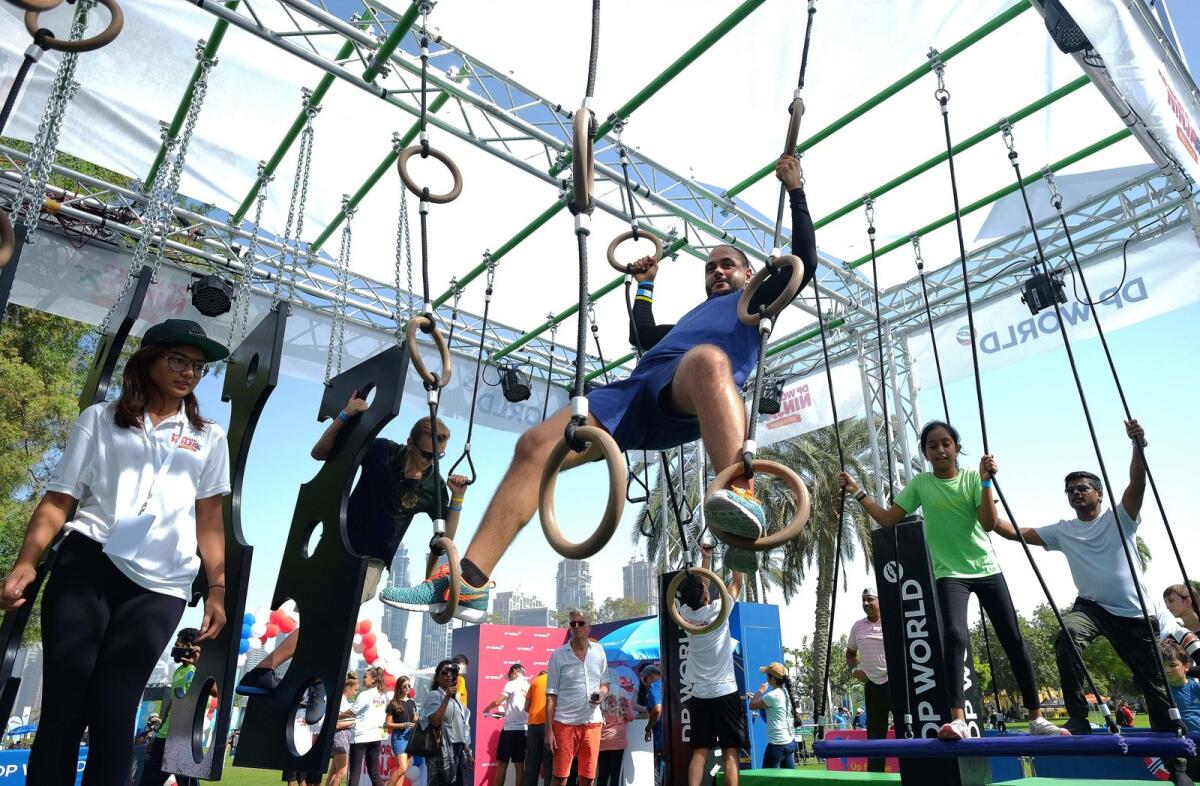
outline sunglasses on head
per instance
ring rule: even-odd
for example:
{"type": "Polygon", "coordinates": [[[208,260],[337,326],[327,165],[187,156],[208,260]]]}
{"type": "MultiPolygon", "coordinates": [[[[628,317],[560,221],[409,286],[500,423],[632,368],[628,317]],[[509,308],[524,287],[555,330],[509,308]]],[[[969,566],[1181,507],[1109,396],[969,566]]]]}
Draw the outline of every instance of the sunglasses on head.
{"type": "Polygon", "coordinates": [[[584,620],[575,620],[569,622],[569,626],[575,628],[580,628],[588,626],[590,623],[584,620]]]}

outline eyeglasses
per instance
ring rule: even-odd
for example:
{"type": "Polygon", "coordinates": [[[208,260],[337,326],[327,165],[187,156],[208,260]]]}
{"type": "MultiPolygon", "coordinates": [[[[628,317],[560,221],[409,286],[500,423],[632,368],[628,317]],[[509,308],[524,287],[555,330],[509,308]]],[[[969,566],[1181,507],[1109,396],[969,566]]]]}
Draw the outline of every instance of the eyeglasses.
{"type": "Polygon", "coordinates": [[[1095,488],[1090,484],[1086,484],[1082,485],[1078,485],[1065,488],[1065,492],[1068,496],[1077,493],[1085,493],[1095,488]]]}
{"type": "Polygon", "coordinates": [[[433,452],[424,450],[417,446],[417,449],[421,456],[427,460],[431,461],[435,458],[444,458],[445,452],[443,451],[436,454],[433,452]]]}
{"type": "Polygon", "coordinates": [[[162,356],[167,360],[168,367],[172,372],[181,373],[190,367],[196,377],[204,377],[208,369],[207,363],[199,361],[195,361],[185,356],[174,353],[169,353],[162,356]]]}
{"type": "Polygon", "coordinates": [[[582,620],[575,620],[569,622],[569,626],[573,628],[580,628],[589,626],[589,622],[582,620]]]}

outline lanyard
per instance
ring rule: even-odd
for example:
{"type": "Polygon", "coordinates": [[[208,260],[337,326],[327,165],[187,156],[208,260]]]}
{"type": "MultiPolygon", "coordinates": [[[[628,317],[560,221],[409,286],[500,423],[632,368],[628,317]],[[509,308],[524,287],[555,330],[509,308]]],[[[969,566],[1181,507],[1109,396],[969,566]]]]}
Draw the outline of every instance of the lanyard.
{"type": "MultiPolygon", "coordinates": [[[[179,421],[177,431],[173,429],[173,437],[165,459],[153,477],[144,499],[138,511],[138,515],[143,514],[154,494],[155,490],[168,473],[184,431],[184,421],[179,421]]],[[[154,446],[150,436],[143,423],[142,435],[152,458],[154,451],[154,446]]]]}

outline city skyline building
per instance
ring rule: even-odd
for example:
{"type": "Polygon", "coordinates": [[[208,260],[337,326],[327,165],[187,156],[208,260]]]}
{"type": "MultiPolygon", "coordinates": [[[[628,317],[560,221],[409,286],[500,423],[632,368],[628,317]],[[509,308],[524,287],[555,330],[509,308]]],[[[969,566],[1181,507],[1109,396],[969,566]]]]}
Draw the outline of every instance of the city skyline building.
{"type": "Polygon", "coordinates": [[[577,560],[563,559],[558,564],[556,580],[556,607],[558,611],[565,612],[574,609],[583,609],[593,604],[590,567],[586,560],[577,560]]]}

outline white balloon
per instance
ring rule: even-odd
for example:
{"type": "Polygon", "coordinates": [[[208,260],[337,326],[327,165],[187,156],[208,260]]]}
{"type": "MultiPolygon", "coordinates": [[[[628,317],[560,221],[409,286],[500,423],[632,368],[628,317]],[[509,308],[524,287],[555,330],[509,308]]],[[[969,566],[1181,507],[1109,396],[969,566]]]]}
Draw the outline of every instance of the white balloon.
{"type": "Polygon", "coordinates": [[[290,616],[295,616],[294,611],[296,607],[296,602],[290,598],[280,606],[280,610],[281,610],[290,616]]]}
{"type": "MultiPolygon", "coordinates": [[[[252,633],[255,638],[263,638],[266,631],[266,622],[256,621],[252,627],[252,633]]],[[[258,619],[256,615],[256,620],[258,619]]]]}
{"type": "Polygon", "coordinates": [[[262,605],[255,610],[254,615],[256,623],[261,621],[265,624],[269,619],[271,611],[270,607],[267,605],[262,605]]]}
{"type": "Polygon", "coordinates": [[[354,634],[352,641],[355,646],[362,646],[362,635],[358,634],[354,634]]]}
{"type": "Polygon", "coordinates": [[[294,620],[297,627],[299,627],[300,623],[300,613],[297,611],[293,611],[289,614],[294,620]]]}
{"type": "Polygon", "coordinates": [[[354,652],[358,654],[362,654],[364,650],[364,646],[360,638],[360,640],[354,642],[352,646],[354,652]]]}

